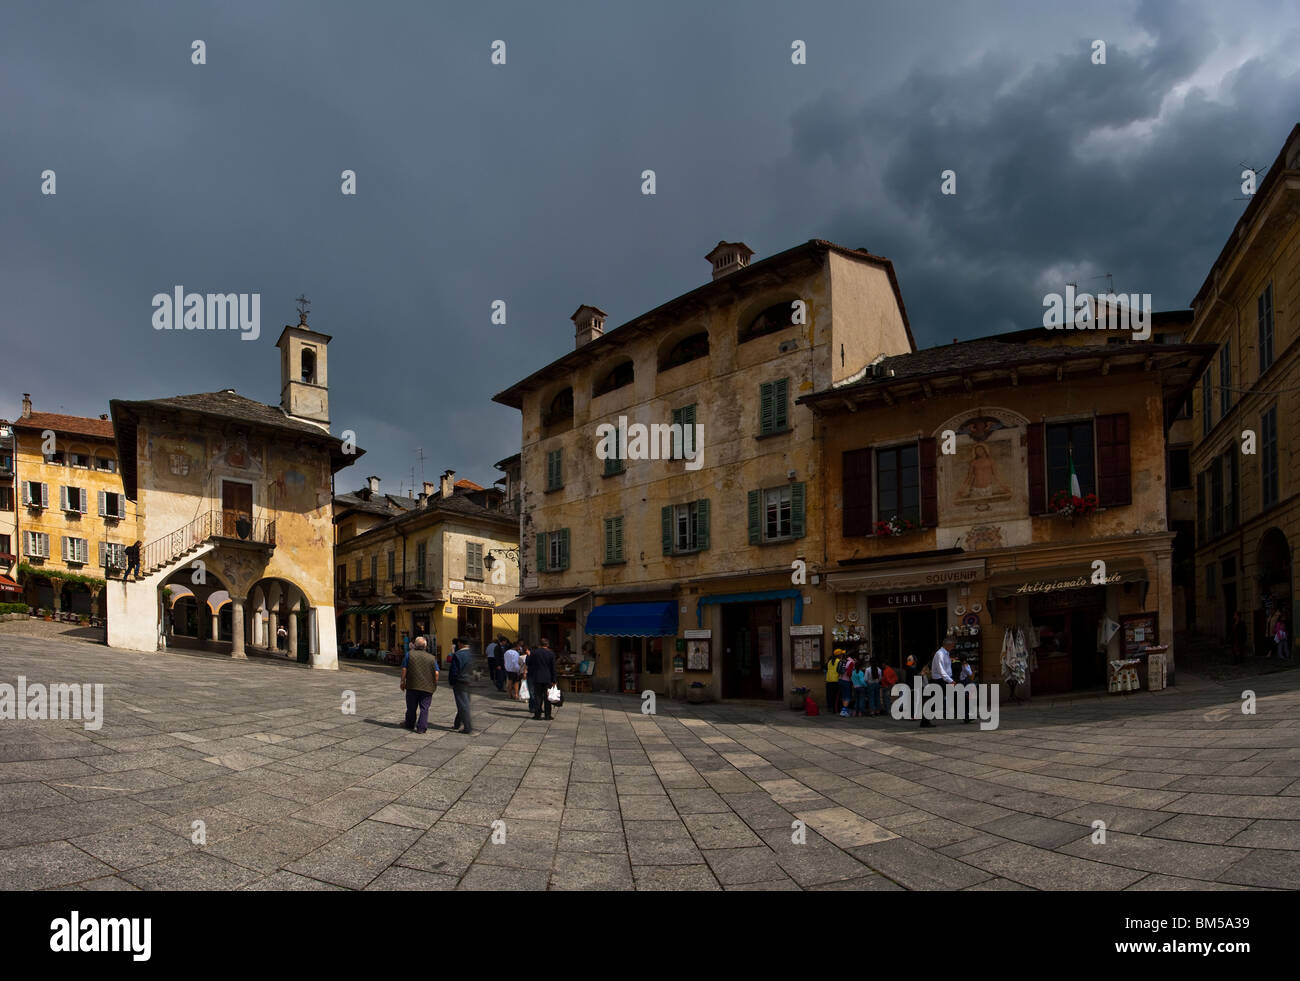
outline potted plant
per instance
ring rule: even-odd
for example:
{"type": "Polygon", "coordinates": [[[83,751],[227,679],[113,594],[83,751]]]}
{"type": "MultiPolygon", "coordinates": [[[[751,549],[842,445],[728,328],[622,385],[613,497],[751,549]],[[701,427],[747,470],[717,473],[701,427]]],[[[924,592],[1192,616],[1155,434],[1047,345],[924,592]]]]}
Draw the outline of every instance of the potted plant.
{"type": "Polygon", "coordinates": [[[1096,493],[1091,493],[1081,496],[1075,496],[1062,489],[1054,494],[1049,503],[1050,510],[1065,519],[1070,520],[1079,515],[1086,516],[1096,511],[1098,507],[1098,499],[1096,493]]]}
{"type": "Polygon", "coordinates": [[[916,524],[907,518],[900,518],[896,513],[887,521],[876,521],[874,533],[877,537],[898,537],[916,528],[916,524]]]}
{"type": "Polygon", "coordinates": [[[803,710],[806,697],[810,694],[811,690],[807,687],[802,686],[793,688],[790,691],[789,707],[793,710],[798,711],[803,710]]]}

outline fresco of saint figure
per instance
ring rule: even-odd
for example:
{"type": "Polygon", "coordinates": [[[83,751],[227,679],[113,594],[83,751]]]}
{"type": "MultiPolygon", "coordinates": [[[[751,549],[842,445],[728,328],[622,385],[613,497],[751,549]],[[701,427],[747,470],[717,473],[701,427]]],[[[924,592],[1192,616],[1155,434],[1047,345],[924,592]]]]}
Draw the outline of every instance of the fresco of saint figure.
{"type": "Polygon", "coordinates": [[[957,495],[958,500],[973,501],[999,499],[1012,496],[1012,490],[1001,481],[996,464],[987,444],[980,442],[972,446],[968,470],[957,495]]]}

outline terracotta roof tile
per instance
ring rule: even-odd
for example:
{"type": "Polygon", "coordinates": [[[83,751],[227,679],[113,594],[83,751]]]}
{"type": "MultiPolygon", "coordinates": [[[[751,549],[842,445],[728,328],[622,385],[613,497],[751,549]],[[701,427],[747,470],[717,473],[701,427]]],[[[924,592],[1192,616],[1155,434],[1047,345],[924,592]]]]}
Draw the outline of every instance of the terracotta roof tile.
{"type": "Polygon", "coordinates": [[[48,429],[58,433],[64,433],[112,440],[115,436],[112,421],[95,418],[44,412],[32,412],[30,416],[18,418],[13,424],[15,429],[42,431],[48,429]]]}

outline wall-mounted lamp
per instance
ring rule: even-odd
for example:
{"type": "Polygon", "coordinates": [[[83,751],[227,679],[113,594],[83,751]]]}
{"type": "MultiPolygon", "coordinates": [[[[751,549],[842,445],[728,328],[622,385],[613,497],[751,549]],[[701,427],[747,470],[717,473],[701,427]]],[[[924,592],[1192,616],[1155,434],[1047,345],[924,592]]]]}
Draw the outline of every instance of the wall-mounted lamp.
{"type": "Polygon", "coordinates": [[[489,550],[484,559],[484,564],[487,569],[491,570],[495,565],[498,560],[495,556],[498,555],[511,560],[518,566],[520,559],[518,549],[510,548],[512,549],[501,549],[489,550]]]}

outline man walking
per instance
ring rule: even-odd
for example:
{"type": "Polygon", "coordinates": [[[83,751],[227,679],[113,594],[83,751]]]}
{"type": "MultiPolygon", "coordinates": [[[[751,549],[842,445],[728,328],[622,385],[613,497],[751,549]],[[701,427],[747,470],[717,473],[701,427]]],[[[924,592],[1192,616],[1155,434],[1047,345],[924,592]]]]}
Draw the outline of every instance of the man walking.
{"type": "Polygon", "coordinates": [[[400,688],[405,691],[407,708],[403,728],[420,733],[426,733],[432,695],[437,687],[439,672],[436,657],[428,651],[426,641],[421,637],[414,641],[402,664],[400,688]]]}
{"type": "Polygon", "coordinates": [[[556,681],[556,654],[550,649],[547,638],[542,638],[538,647],[532,650],[527,659],[525,676],[529,687],[530,705],[533,719],[540,720],[544,708],[546,721],[552,718],[551,704],[547,696],[547,691],[556,681]]]}
{"type": "Polygon", "coordinates": [[[499,691],[503,689],[499,679],[500,655],[501,647],[497,639],[492,639],[485,648],[485,653],[490,679],[499,691]]]}
{"type": "Polygon", "coordinates": [[[452,641],[453,650],[449,662],[449,679],[452,689],[457,711],[453,724],[453,731],[459,731],[463,724],[463,734],[472,735],[469,686],[472,657],[468,640],[459,636],[452,641]]]}
{"type": "Polygon", "coordinates": [[[955,683],[952,674],[951,650],[956,644],[956,637],[948,634],[933,656],[930,667],[931,683],[943,685],[951,685],[955,683]]]}
{"type": "Polygon", "coordinates": [[[142,542],[138,540],[124,550],[127,563],[127,567],[123,575],[123,581],[124,583],[131,574],[134,569],[135,580],[139,582],[140,576],[141,548],[142,542]]]}

